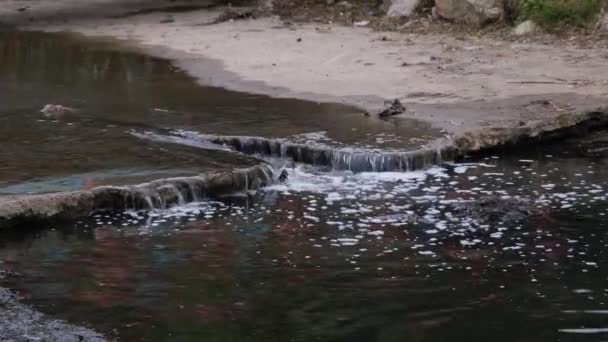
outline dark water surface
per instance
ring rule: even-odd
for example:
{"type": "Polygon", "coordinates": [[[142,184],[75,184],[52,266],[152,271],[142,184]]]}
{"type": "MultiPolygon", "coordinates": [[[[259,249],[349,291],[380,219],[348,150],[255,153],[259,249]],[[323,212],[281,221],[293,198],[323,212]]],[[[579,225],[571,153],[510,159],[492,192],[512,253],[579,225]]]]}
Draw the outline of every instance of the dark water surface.
{"type": "Polygon", "coordinates": [[[605,160],[592,160],[542,151],[511,159],[489,158],[479,163],[408,173],[321,173],[306,167],[298,167],[287,184],[274,186],[252,197],[238,197],[222,202],[201,203],[158,212],[99,214],[85,221],[30,233],[2,237],[2,267],[23,273],[23,277],[6,279],[3,284],[17,290],[42,310],[71,321],[89,325],[123,341],[575,341],[601,341],[607,337],[608,293],[606,263],[607,166],[605,160]],[[480,222],[471,217],[458,217],[451,208],[452,203],[490,195],[534,201],[542,213],[522,223],[480,222]]]}
{"type": "MultiPolygon", "coordinates": [[[[83,221],[0,233],[0,269],[21,273],[0,280],[0,285],[19,291],[28,303],[53,316],[91,327],[119,341],[384,341],[600,341],[608,339],[607,222],[608,161],[582,157],[557,145],[507,158],[491,157],[468,164],[448,165],[410,173],[370,173],[330,172],[295,164],[288,181],[255,194],[233,196],[220,202],[195,203],[162,211],[99,213],[83,221]],[[539,212],[524,222],[483,221],[459,214],[453,205],[488,195],[531,203],[539,212]]],[[[436,132],[423,125],[398,126],[395,122],[371,121],[348,107],[260,97],[193,85],[190,79],[166,62],[60,36],[27,33],[0,33],[0,181],[4,192],[23,192],[82,186],[83,178],[112,181],[246,165],[254,161],[232,153],[137,140],[129,130],[181,129],[220,134],[279,136],[326,131],[325,136],[338,141],[380,145],[392,135],[421,139],[436,132]],[[78,112],[50,120],[37,111],[48,102],[78,108],[78,112]]],[[[394,143],[406,147],[413,142],[408,140],[394,143]]]]}

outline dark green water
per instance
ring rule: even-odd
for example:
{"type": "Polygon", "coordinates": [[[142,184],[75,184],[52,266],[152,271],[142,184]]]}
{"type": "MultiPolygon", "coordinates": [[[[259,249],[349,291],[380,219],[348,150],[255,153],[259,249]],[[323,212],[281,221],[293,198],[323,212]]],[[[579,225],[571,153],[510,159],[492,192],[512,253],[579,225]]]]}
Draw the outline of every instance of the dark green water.
{"type": "MultiPolygon", "coordinates": [[[[235,196],[219,202],[197,203],[164,211],[111,213],[99,213],[83,221],[0,233],[0,269],[17,272],[23,276],[0,279],[0,284],[16,291],[39,310],[77,324],[87,325],[119,341],[475,341],[600,341],[608,339],[608,279],[606,247],[607,160],[581,157],[576,150],[555,146],[505,158],[489,158],[467,165],[444,166],[413,173],[370,173],[326,172],[298,165],[291,169],[288,182],[249,196],[235,196]],[[457,214],[453,204],[489,195],[527,201],[540,212],[522,223],[485,222],[457,214]]],[[[417,138],[433,132],[423,125],[406,134],[395,123],[369,121],[349,107],[268,98],[195,86],[190,79],[166,62],[60,36],[0,32],[0,160],[0,178],[6,193],[82,186],[83,174],[103,182],[122,181],[246,165],[254,161],[231,153],[143,141],[130,136],[129,130],[184,129],[208,133],[276,136],[325,131],[329,137],[341,142],[366,138],[356,126],[376,140],[382,130],[417,138]],[[78,112],[51,121],[37,112],[47,102],[78,108],[78,112]]]]}

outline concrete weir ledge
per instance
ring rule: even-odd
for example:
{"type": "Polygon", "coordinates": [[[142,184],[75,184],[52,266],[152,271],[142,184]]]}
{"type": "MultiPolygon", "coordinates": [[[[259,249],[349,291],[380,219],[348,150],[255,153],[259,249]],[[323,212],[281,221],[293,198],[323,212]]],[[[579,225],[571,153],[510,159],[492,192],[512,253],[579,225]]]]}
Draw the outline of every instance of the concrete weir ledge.
{"type": "MultiPolygon", "coordinates": [[[[382,172],[391,165],[404,171],[507,146],[564,138],[608,125],[608,48],[581,49],[576,46],[548,45],[532,41],[500,41],[490,37],[380,32],[369,28],[304,23],[289,26],[279,18],[271,17],[217,23],[216,19],[224,13],[224,7],[171,13],[171,23],[165,21],[167,13],[157,9],[189,1],[150,0],[145,2],[153,11],[133,12],[142,2],[137,0],[41,1],[22,11],[23,0],[0,0],[0,22],[9,27],[46,32],[73,32],[87,37],[102,37],[118,49],[134,50],[171,60],[203,85],[278,97],[350,104],[377,113],[385,101],[399,98],[408,111],[393,118],[415,119],[444,130],[448,138],[439,145],[420,152],[396,152],[390,158],[368,158],[371,155],[285,146],[285,155],[295,161],[328,164],[333,168],[348,169],[355,165],[382,172]]],[[[214,173],[210,175],[163,180],[130,187],[103,187],[87,191],[54,194],[0,197],[0,228],[34,219],[76,218],[97,209],[151,208],[169,206],[197,193],[196,187],[205,188],[206,197],[262,185],[254,180],[256,171],[268,170],[269,165],[250,169],[250,172],[214,173]],[[194,184],[195,191],[184,191],[194,184]]],[[[276,155],[274,141],[250,139],[250,145],[239,144],[243,140],[219,136],[217,142],[243,153],[276,155]]]]}
{"type": "MultiPolygon", "coordinates": [[[[590,131],[608,127],[608,108],[595,107],[577,114],[569,113],[515,127],[489,128],[466,131],[451,138],[441,140],[441,147],[423,149],[400,153],[391,152],[384,156],[380,153],[372,159],[369,154],[351,154],[343,158],[335,151],[310,148],[302,151],[302,145],[287,145],[265,138],[178,134],[182,137],[203,139],[232,148],[237,152],[275,156],[291,159],[296,162],[328,166],[337,169],[355,171],[410,171],[427,168],[445,161],[454,161],[468,154],[484,153],[506,147],[528,146],[532,141],[536,144],[586,134],[590,131]]],[[[277,182],[276,171],[266,162],[253,167],[225,172],[210,172],[190,177],[168,178],[131,186],[102,186],[91,190],[33,195],[9,196],[0,197],[0,229],[30,223],[85,217],[97,210],[159,209],[242,191],[255,190],[277,182]]]]}
{"type": "Polygon", "coordinates": [[[277,178],[272,167],[267,164],[261,164],[250,168],[224,172],[210,172],[190,177],[167,178],[137,185],[125,186],[108,186],[98,187],[91,190],[34,195],[25,195],[0,197],[0,229],[35,222],[46,222],[56,220],[65,220],[85,217],[97,210],[158,209],[242,191],[255,190],[275,182],[277,178]]]}

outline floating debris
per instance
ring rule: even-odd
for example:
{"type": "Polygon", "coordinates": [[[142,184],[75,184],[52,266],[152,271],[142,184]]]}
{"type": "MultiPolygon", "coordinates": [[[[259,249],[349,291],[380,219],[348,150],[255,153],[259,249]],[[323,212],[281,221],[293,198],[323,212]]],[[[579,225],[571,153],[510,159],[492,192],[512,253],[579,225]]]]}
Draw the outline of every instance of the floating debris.
{"type": "Polygon", "coordinates": [[[63,116],[68,113],[71,113],[76,112],[76,109],[69,107],[63,106],[61,105],[47,104],[39,111],[42,113],[47,117],[52,118],[58,118],[63,116]]]}

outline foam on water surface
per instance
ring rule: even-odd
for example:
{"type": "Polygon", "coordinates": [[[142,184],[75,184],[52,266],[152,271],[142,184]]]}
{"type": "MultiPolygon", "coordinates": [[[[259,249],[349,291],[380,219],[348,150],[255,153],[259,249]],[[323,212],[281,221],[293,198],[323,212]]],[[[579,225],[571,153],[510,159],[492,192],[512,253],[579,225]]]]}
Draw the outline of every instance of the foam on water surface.
{"type": "MultiPolygon", "coordinates": [[[[201,97],[211,101],[233,99],[220,90],[195,88],[175,87],[191,96],[162,92],[161,102],[131,112],[135,122],[123,123],[124,115],[102,101],[94,102],[102,108],[90,118],[36,122],[41,125],[59,125],[62,133],[92,122],[96,132],[100,123],[115,136],[150,147],[146,153],[155,161],[159,154],[179,149],[184,161],[205,151],[211,161],[253,155],[249,162],[267,161],[275,167],[276,175],[264,168],[259,174],[226,181],[241,193],[208,200],[203,187],[183,178],[141,187],[124,187],[116,194],[142,202],[117,211],[101,211],[77,223],[57,224],[42,232],[6,234],[0,253],[1,267],[21,271],[26,276],[1,280],[3,285],[22,291],[35,304],[59,317],[87,324],[125,340],[164,341],[168,340],[335,341],[411,340],[504,341],[556,340],[590,334],[603,336],[607,306],[606,271],[608,174],[605,160],[568,157],[559,151],[527,152],[510,161],[491,156],[475,163],[445,164],[451,157],[433,146],[421,154],[401,153],[404,147],[418,147],[439,136],[421,137],[422,141],[403,141],[387,122],[372,122],[356,113],[335,120],[320,109],[336,109],[285,100],[283,105],[295,111],[285,114],[281,110],[267,113],[258,108],[268,99],[244,97],[238,111],[196,113],[201,97]],[[509,202],[516,216],[483,209],[509,202]],[[518,204],[535,211],[521,219],[518,204]],[[288,176],[284,183],[275,184],[282,168],[288,176]],[[319,122],[331,128],[321,133],[319,122]],[[359,132],[354,124],[366,124],[359,132]],[[478,201],[491,195],[492,201],[478,201]]],[[[146,75],[139,60],[130,67],[146,75]]],[[[165,65],[150,60],[148,65],[165,65]]],[[[423,127],[418,133],[434,130],[423,127]]]]}

